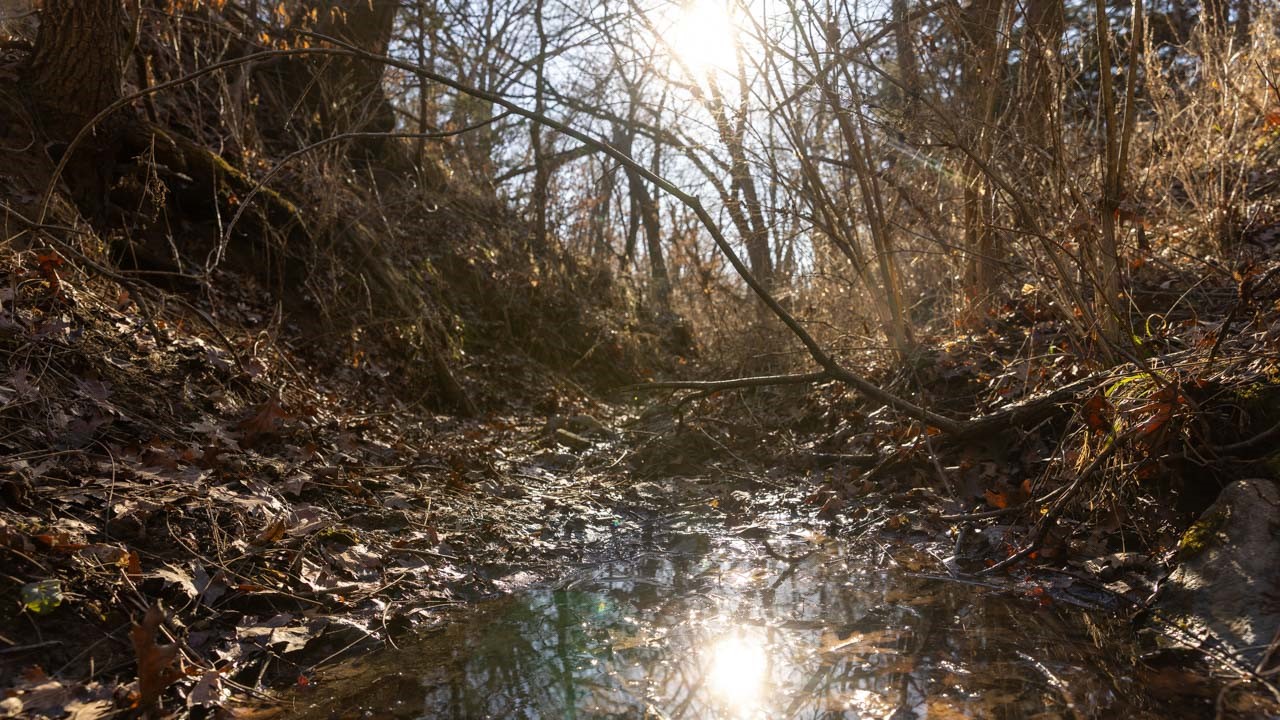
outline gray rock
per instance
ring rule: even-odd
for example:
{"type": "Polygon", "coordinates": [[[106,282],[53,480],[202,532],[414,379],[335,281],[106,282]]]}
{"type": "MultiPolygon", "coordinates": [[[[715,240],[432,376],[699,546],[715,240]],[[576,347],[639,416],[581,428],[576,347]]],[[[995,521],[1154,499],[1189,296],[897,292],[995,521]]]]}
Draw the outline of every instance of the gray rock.
{"type": "Polygon", "coordinates": [[[569,417],[567,421],[567,428],[574,433],[589,437],[610,437],[614,434],[605,425],[591,415],[580,414],[569,417]]]}
{"type": "Polygon", "coordinates": [[[567,431],[575,435],[591,438],[612,438],[616,434],[593,416],[584,414],[566,416],[557,415],[549,417],[543,429],[546,434],[554,436],[561,431],[567,431]]]}
{"type": "Polygon", "coordinates": [[[1156,616],[1198,636],[1202,643],[1212,637],[1231,647],[1238,658],[1251,667],[1259,662],[1280,626],[1280,491],[1271,480],[1240,480],[1225,488],[1217,500],[1184,535],[1178,547],[1178,566],[1155,595],[1156,616]]]}

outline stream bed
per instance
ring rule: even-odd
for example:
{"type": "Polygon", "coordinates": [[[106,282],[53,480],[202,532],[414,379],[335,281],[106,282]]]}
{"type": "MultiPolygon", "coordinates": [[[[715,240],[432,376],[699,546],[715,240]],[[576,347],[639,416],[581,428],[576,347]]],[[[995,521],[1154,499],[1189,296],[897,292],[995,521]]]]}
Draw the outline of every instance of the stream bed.
{"type": "Polygon", "coordinates": [[[586,565],[554,587],[537,587],[477,606],[432,635],[337,666],[294,697],[291,715],[322,718],[719,718],[737,720],[772,718],[982,718],[1203,717],[1213,706],[1153,695],[1149,685],[1136,679],[1134,635],[1125,619],[1050,598],[1031,583],[1021,592],[931,573],[934,557],[911,546],[894,548],[871,540],[837,541],[780,517],[767,526],[734,527],[693,513],[665,518],[604,561],[586,565]]]}

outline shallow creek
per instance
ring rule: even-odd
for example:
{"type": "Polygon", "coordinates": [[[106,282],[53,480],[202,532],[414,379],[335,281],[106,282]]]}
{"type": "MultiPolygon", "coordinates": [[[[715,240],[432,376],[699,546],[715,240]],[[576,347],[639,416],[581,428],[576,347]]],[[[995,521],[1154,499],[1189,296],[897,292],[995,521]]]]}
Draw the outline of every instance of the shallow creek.
{"type": "Polygon", "coordinates": [[[435,634],[333,669],[293,699],[292,713],[309,717],[428,718],[718,718],[740,720],[763,718],[982,718],[1199,717],[1205,710],[1152,697],[1133,676],[1134,641],[1126,621],[1040,596],[1033,588],[1022,594],[920,572],[915,549],[832,540],[784,520],[768,528],[726,529],[725,524],[690,515],[670,518],[606,561],[588,565],[555,587],[533,589],[477,607],[435,634]]]}

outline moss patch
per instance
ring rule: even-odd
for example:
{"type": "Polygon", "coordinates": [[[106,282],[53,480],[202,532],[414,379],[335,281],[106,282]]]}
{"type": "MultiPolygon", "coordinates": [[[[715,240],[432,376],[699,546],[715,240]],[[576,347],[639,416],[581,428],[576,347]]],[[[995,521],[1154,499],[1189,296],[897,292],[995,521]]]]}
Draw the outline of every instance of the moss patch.
{"type": "Polygon", "coordinates": [[[1209,545],[1218,532],[1226,523],[1230,516],[1230,510],[1226,508],[1220,508],[1206,514],[1184,532],[1180,540],[1178,548],[1178,557],[1180,561],[1185,561],[1202,553],[1209,545]]]}

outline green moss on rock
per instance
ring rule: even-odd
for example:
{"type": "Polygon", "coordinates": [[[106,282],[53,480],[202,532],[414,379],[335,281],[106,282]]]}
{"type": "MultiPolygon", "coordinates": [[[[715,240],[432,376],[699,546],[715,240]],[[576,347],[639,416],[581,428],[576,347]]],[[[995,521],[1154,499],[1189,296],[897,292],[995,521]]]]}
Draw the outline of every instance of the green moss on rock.
{"type": "Polygon", "coordinates": [[[1178,548],[1178,555],[1180,562],[1201,554],[1210,544],[1216,534],[1223,528],[1230,516],[1230,510],[1224,507],[1205,515],[1186,530],[1180,540],[1178,548]]]}

